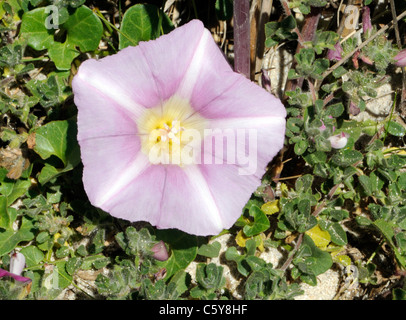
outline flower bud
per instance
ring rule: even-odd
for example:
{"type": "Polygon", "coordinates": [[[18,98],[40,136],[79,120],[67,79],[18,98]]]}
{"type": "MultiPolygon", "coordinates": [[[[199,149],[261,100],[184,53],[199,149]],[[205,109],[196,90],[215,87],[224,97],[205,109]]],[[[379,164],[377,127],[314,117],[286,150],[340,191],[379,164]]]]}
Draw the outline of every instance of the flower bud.
{"type": "Polygon", "coordinates": [[[403,50],[402,50],[394,57],[395,63],[397,66],[401,67],[405,67],[406,65],[406,49],[405,49],[403,50]]]}
{"type": "Polygon", "coordinates": [[[154,253],[153,257],[158,260],[161,261],[165,261],[168,259],[169,255],[164,242],[162,241],[160,241],[151,248],[153,249],[151,249],[154,253]]]}
{"type": "Polygon", "coordinates": [[[331,145],[332,148],[337,149],[341,149],[345,147],[348,141],[349,134],[348,134],[344,132],[340,132],[342,133],[332,136],[331,136],[327,139],[330,141],[331,145]]]}
{"type": "Polygon", "coordinates": [[[363,31],[365,33],[370,32],[368,31],[372,30],[371,18],[370,17],[370,8],[367,6],[366,5],[363,9],[362,15],[362,19],[363,31]]]}
{"type": "Polygon", "coordinates": [[[10,262],[10,271],[7,271],[3,269],[0,269],[0,278],[5,277],[10,277],[20,282],[29,283],[32,281],[31,279],[23,276],[21,276],[21,274],[25,266],[25,259],[24,255],[18,252],[14,252],[11,257],[10,262]]]}
{"type": "Polygon", "coordinates": [[[16,275],[21,275],[23,270],[25,266],[25,257],[22,253],[18,252],[14,252],[11,257],[10,262],[10,272],[16,275]]]}
{"type": "Polygon", "coordinates": [[[355,116],[359,114],[360,112],[360,108],[352,101],[350,102],[349,113],[354,116],[355,116]]]}
{"type": "Polygon", "coordinates": [[[335,49],[329,49],[327,53],[327,58],[330,60],[336,60],[338,61],[342,59],[341,55],[343,51],[342,47],[341,46],[340,42],[337,42],[334,46],[335,49]]]}

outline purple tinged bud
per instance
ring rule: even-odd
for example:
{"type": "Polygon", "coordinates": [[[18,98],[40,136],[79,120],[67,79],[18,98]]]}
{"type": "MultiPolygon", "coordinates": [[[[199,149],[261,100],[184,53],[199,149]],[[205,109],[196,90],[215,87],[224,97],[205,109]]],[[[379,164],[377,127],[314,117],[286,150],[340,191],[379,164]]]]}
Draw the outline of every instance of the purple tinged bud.
{"type": "Polygon", "coordinates": [[[153,257],[158,260],[161,261],[165,261],[168,259],[169,255],[166,247],[164,242],[162,241],[160,241],[151,248],[153,249],[151,249],[154,253],[153,257]]]}
{"type": "Polygon", "coordinates": [[[14,252],[11,257],[10,262],[10,272],[16,275],[21,275],[23,270],[25,266],[25,257],[22,253],[18,252],[14,252]]]}
{"type": "Polygon", "coordinates": [[[402,50],[394,57],[394,58],[396,66],[402,67],[406,67],[406,49],[402,50]]]}
{"type": "Polygon", "coordinates": [[[7,271],[3,269],[0,269],[0,278],[5,277],[10,277],[16,280],[16,281],[23,282],[27,283],[33,281],[29,278],[21,276],[21,274],[25,266],[25,259],[24,255],[18,252],[14,252],[11,257],[10,262],[10,271],[7,271]]]}
{"type": "Polygon", "coordinates": [[[371,65],[373,65],[374,62],[368,57],[364,55],[360,55],[361,60],[365,63],[371,65]]]}
{"type": "Polygon", "coordinates": [[[330,141],[331,145],[332,148],[337,149],[341,149],[345,147],[348,141],[349,134],[348,134],[344,132],[340,132],[342,133],[329,137],[328,140],[330,141]]]}
{"type": "Polygon", "coordinates": [[[355,116],[359,114],[360,112],[360,108],[352,101],[351,100],[349,110],[350,114],[354,115],[355,116]]]}
{"type": "Polygon", "coordinates": [[[365,34],[368,31],[372,30],[372,27],[370,15],[370,8],[367,6],[363,7],[362,20],[363,30],[365,34]]]}
{"type": "Polygon", "coordinates": [[[341,46],[340,42],[337,42],[334,46],[335,49],[329,49],[327,53],[327,58],[330,60],[336,60],[338,61],[342,59],[341,55],[343,51],[342,47],[341,46]]]}

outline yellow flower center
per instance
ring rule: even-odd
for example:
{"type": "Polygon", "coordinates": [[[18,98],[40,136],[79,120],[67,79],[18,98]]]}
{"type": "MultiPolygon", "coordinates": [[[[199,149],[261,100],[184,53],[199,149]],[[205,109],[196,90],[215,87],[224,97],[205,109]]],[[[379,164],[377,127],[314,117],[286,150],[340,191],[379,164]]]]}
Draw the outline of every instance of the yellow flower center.
{"type": "Polygon", "coordinates": [[[203,132],[206,124],[206,120],[193,110],[188,101],[177,96],[174,96],[156,107],[146,109],[137,122],[138,129],[141,137],[142,151],[149,157],[149,161],[154,164],[174,164],[182,166],[186,164],[196,163],[197,159],[200,155],[200,146],[203,136],[203,132]]]}

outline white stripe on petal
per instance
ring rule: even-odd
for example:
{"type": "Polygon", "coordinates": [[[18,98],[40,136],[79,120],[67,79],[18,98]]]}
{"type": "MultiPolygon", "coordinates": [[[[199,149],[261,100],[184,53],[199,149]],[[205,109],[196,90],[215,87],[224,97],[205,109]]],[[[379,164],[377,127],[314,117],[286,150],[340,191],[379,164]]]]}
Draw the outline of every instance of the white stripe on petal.
{"type": "MultiPolygon", "coordinates": [[[[94,205],[99,206],[97,207],[102,207],[120,191],[127,187],[127,185],[136,179],[144,170],[148,168],[151,164],[147,156],[143,152],[138,152],[137,156],[129,167],[118,176],[116,178],[106,193],[98,195],[94,201],[94,205]]],[[[102,171],[100,174],[104,174],[102,171]]]]}
{"type": "Polygon", "coordinates": [[[204,30],[202,34],[201,38],[196,48],[195,52],[191,61],[188,67],[181,83],[178,89],[177,93],[184,98],[189,99],[191,98],[195,85],[200,74],[200,71],[207,52],[206,49],[210,39],[211,35],[207,30],[204,30]]]}
{"type": "Polygon", "coordinates": [[[101,92],[105,96],[113,101],[122,107],[133,115],[133,119],[137,119],[142,113],[145,108],[141,105],[137,103],[117,84],[113,82],[106,81],[106,77],[101,77],[90,75],[86,72],[76,74],[83,83],[79,85],[85,85],[93,88],[101,92]]]}
{"type": "Polygon", "coordinates": [[[216,226],[220,232],[223,228],[223,224],[219,210],[218,206],[216,204],[212,193],[205,178],[203,176],[199,168],[195,166],[190,165],[183,168],[184,172],[188,178],[194,190],[196,190],[196,194],[201,198],[201,205],[206,207],[208,217],[202,217],[202,219],[208,219],[212,225],[216,226]]]}

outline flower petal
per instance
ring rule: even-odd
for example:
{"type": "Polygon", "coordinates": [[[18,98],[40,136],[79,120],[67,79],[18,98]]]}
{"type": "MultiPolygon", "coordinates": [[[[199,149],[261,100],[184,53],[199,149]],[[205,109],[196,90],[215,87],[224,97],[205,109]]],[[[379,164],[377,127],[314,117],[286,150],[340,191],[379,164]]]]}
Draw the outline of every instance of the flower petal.
{"type": "Polygon", "coordinates": [[[240,175],[238,166],[223,164],[224,165],[215,164],[211,165],[200,165],[199,167],[206,182],[210,187],[211,193],[220,213],[224,228],[230,228],[240,216],[243,213],[242,210],[245,205],[250,198],[252,194],[261,183],[260,177],[253,175],[240,175]]]}
{"type": "Polygon", "coordinates": [[[30,278],[24,277],[20,275],[17,275],[13,273],[7,271],[3,269],[0,269],[0,278],[5,277],[10,277],[16,280],[16,281],[23,282],[31,282],[32,280],[30,278]]]}
{"type": "Polygon", "coordinates": [[[230,87],[234,80],[224,76],[227,75],[234,75],[233,71],[231,67],[215,42],[210,32],[201,25],[202,29],[198,45],[190,62],[177,92],[178,95],[190,99],[193,107],[198,110],[208,102],[221,94],[224,88],[230,87]]]}
{"type": "Polygon", "coordinates": [[[84,165],[83,176],[83,180],[86,192],[92,204],[105,210],[106,203],[113,197],[126,188],[128,184],[145,170],[150,164],[148,158],[140,150],[139,138],[130,135],[124,136],[97,138],[86,140],[80,142],[82,161],[84,165]]]}
{"type": "Polygon", "coordinates": [[[120,51],[120,54],[111,55],[99,60],[90,59],[83,62],[79,68],[79,70],[72,83],[73,90],[75,95],[92,87],[92,96],[97,93],[102,94],[117,105],[136,117],[140,115],[144,107],[152,107],[157,105],[161,99],[148,63],[144,57],[138,45],[137,47],[128,47],[120,51]],[[82,84],[86,83],[86,89],[82,84]]]}
{"type": "Polygon", "coordinates": [[[161,202],[161,216],[157,224],[157,228],[176,228],[189,233],[197,235],[211,235],[218,234],[225,227],[221,216],[222,214],[217,206],[210,188],[201,171],[198,166],[189,165],[182,168],[175,165],[166,167],[167,172],[163,194],[161,202]]]}
{"type": "Polygon", "coordinates": [[[107,137],[137,135],[137,129],[132,113],[120,107],[121,106],[105,94],[107,92],[101,92],[90,85],[80,77],[75,77],[73,82],[74,98],[75,103],[78,109],[78,138],[79,142],[89,139],[96,138],[107,137]]]}
{"type": "MultiPolygon", "coordinates": [[[[206,60],[210,61],[211,57],[205,49],[206,47],[215,45],[209,31],[205,29],[201,21],[197,20],[192,21],[166,35],[161,36],[157,40],[145,42],[141,42],[138,46],[142,52],[149,66],[162,100],[165,100],[177,93],[184,98],[188,98],[197,80],[204,76],[203,69],[209,64],[206,60]]],[[[214,73],[221,70],[213,70],[210,72],[214,73]]],[[[221,53],[217,47],[216,54],[221,53]]],[[[227,64],[223,56],[223,63],[227,64]]],[[[215,66],[210,65],[211,69],[215,66]]]]}
{"type": "Polygon", "coordinates": [[[198,110],[200,115],[208,119],[241,118],[245,117],[250,118],[255,117],[259,118],[266,117],[273,117],[286,118],[286,110],[280,100],[243,76],[235,73],[229,75],[223,75],[224,79],[218,82],[212,81],[207,87],[204,92],[209,92],[206,96],[210,96],[210,92],[215,92],[223,89],[221,94],[208,101],[198,110]],[[228,83],[232,83],[230,87],[228,83]]]}
{"type": "Polygon", "coordinates": [[[213,135],[207,135],[204,141],[205,146],[203,159],[205,163],[214,163],[235,164],[240,168],[239,175],[253,174],[260,178],[265,172],[267,164],[271,161],[283,146],[285,130],[285,119],[281,117],[271,117],[254,117],[219,119],[211,120],[210,125],[213,135]],[[223,150],[218,150],[217,144],[223,142],[223,150]],[[208,143],[213,146],[213,148],[207,148],[208,143]],[[209,160],[211,156],[214,160],[209,160]],[[210,156],[210,149],[212,150],[210,156]]]}
{"type": "Polygon", "coordinates": [[[160,204],[166,178],[166,167],[159,165],[151,165],[146,168],[137,176],[114,196],[109,198],[103,205],[102,209],[108,212],[113,216],[131,221],[145,221],[149,222],[153,225],[157,225],[158,222],[161,215],[160,204]]]}

